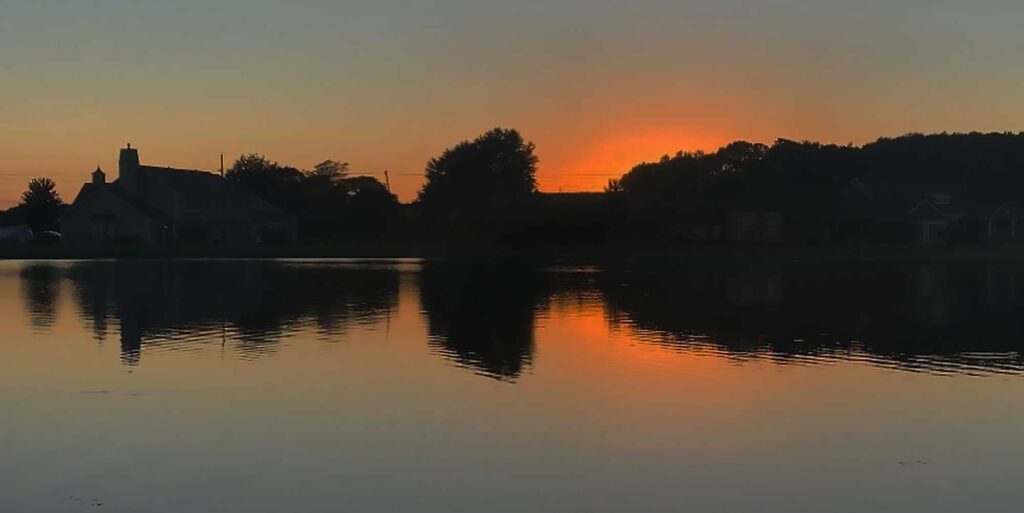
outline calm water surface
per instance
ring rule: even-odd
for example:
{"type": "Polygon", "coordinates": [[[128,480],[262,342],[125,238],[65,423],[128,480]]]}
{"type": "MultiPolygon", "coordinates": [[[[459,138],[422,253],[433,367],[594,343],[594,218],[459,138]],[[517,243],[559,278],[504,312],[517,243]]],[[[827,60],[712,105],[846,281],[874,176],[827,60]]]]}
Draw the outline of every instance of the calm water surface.
{"type": "Polygon", "coordinates": [[[288,511],[567,512],[1020,511],[1024,498],[1024,266],[985,264],[711,265],[655,269],[544,268],[459,263],[194,261],[188,262],[0,262],[0,512],[277,512],[288,511]]]}

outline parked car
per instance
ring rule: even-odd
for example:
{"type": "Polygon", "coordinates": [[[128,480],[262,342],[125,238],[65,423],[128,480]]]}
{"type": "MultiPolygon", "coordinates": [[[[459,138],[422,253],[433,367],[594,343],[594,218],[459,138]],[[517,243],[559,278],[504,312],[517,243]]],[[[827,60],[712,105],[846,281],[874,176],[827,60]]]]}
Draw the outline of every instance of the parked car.
{"type": "Polygon", "coordinates": [[[35,236],[32,230],[26,226],[11,226],[7,227],[0,227],[0,243],[27,243],[33,241],[35,236]]]}
{"type": "Polygon", "coordinates": [[[33,242],[38,243],[57,243],[61,241],[61,233],[53,231],[39,231],[41,232],[36,232],[34,237],[33,242]]]}

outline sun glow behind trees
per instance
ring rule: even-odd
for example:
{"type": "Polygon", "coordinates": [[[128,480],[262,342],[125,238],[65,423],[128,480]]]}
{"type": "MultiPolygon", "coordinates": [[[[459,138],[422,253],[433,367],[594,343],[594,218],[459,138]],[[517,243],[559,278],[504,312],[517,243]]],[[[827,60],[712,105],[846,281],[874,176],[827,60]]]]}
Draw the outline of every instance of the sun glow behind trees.
{"type": "Polygon", "coordinates": [[[67,198],[97,165],[114,170],[117,156],[109,150],[130,141],[145,147],[152,159],[182,168],[217,170],[222,152],[229,159],[255,151],[310,169],[321,155],[343,155],[357,174],[392,172],[392,190],[404,201],[412,201],[423,182],[423,165],[440,149],[494,126],[514,126],[538,145],[538,186],[544,191],[599,189],[611,174],[626,172],[633,163],[680,151],[713,150],[731,139],[770,142],[777,138],[863,144],[877,137],[915,132],[1020,130],[1024,112],[1019,21],[1024,4],[998,0],[975,2],[878,1],[758,2],[752,0],[668,2],[664,0],[523,2],[447,0],[417,4],[392,2],[276,2],[231,0],[159,2],[110,1],[98,3],[7,2],[0,18],[0,48],[5,48],[0,127],[0,208],[14,205],[25,182],[33,176],[51,176],[67,198]]]}

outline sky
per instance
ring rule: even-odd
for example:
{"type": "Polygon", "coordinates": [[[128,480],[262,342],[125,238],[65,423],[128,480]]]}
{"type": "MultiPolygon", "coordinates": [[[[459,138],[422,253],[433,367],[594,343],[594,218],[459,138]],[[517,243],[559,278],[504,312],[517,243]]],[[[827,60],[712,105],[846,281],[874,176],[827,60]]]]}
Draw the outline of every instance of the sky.
{"type": "Polygon", "coordinates": [[[257,152],[284,164],[307,168],[327,158],[349,162],[354,173],[381,177],[388,168],[395,193],[408,202],[422,184],[424,163],[444,149],[495,127],[516,128],[537,145],[539,186],[544,191],[598,190],[635,164],[681,150],[712,150],[736,138],[768,143],[780,138],[858,144],[911,132],[1024,131],[1024,2],[1005,0],[713,0],[538,0],[294,1],[244,0],[0,0],[0,208],[14,204],[32,176],[52,176],[65,200],[70,202],[97,164],[115,176],[118,149],[130,141],[146,164],[216,170],[222,152],[229,163],[240,154],[257,152]]]}

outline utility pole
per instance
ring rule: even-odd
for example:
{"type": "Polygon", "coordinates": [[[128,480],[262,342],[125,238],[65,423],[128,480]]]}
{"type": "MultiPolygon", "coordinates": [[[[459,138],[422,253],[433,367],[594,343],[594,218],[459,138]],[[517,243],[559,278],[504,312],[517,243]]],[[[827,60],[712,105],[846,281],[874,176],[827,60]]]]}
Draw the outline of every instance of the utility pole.
{"type": "Polygon", "coordinates": [[[220,155],[220,173],[221,177],[223,177],[225,172],[224,165],[224,155],[222,152],[220,155]]]}
{"type": "Polygon", "coordinates": [[[391,193],[389,177],[389,174],[387,169],[384,170],[385,181],[386,187],[389,194],[391,193]]]}

